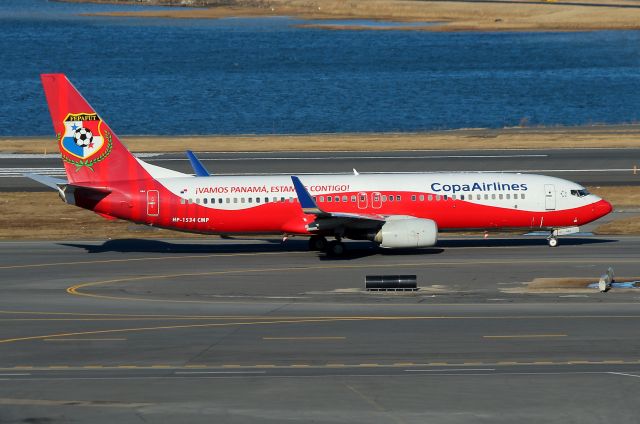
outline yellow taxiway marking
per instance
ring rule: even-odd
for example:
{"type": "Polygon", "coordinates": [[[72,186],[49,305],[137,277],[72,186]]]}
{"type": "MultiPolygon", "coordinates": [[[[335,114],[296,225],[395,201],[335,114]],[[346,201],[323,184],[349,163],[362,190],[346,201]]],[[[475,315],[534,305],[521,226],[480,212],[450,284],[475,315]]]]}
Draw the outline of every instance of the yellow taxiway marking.
{"type": "Polygon", "coordinates": [[[556,315],[544,316],[465,316],[439,316],[367,316],[319,317],[300,317],[284,319],[275,319],[265,316],[263,320],[249,321],[215,322],[211,323],[185,324],[111,329],[51,334],[4,339],[0,339],[0,344],[13,342],[59,338],[72,338],[80,336],[112,334],[131,332],[136,332],[166,330],[244,326],[288,324],[317,323],[344,322],[369,321],[398,321],[421,320],[513,320],[517,319],[528,320],[553,319],[605,319],[609,318],[618,319],[639,319],[640,315],[628,316],[616,316],[583,315],[569,316],[556,315]]]}
{"type": "Polygon", "coordinates": [[[317,365],[299,363],[289,364],[223,364],[173,365],[163,364],[131,365],[96,364],[72,366],[68,365],[49,365],[27,366],[0,367],[0,371],[33,370],[37,371],[58,370],[72,371],[95,370],[118,370],[131,369],[142,370],[165,369],[173,370],[204,369],[247,369],[251,368],[274,369],[312,369],[335,368],[440,368],[450,369],[456,367],[470,368],[472,366],[533,366],[546,365],[550,366],[573,365],[593,365],[614,364],[618,365],[639,364],[639,360],[618,360],[602,361],[574,360],[572,361],[538,361],[532,362],[528,361],[466,362],[459,363],[447,362],[416,363],[402,362],[389,364],[379,363],[368,363],[350,364],[338,363],[316,364],[317,365]]]}
{"type": "Polygon", "coordinates": [[[306,337],[262,337],[263,340],[287,341],[293,340],[294,341],[323,341],[340,340],[344,340],[347,338],[343,336],[316,336],[318,337],[311,336],[306,337]]]}
{"type": "Polygon", "coordinates": [[[284,252],[268,252],[246,253],[224,253],[200,255],[173,256],[155,257],[132,258],[122,259],[95,260],[91,261],[76,261],[18,265],[0,266],[0,269],[10,269],[33,268],[64,266],[101,264],[120,263],[132,262],[151,261],[180,260],[189,259],[209,259],[213,257],[228,257],[251,256],[277,255],[290,254],[308,254],[308,252],[282,251],[284,252]]]}
{"type": "Polygon", "coordinates": [[[486,335],[482,338],[493,339],[511,339],[532,338],[544,338],[565,337],[569,336],[566,334],[524,334],[520,335],[486,335]]]}
{"type": "Polygon", "coordinates": [[[66,342],[89,341],[94,342],[97,341],[124,341],[128,339],[124,338],[46,338],[42,341],[49,342],[66,342]]]}
{"type": "MultiPolygon", "coordinates": [[[[113,300],[125,300],[155,302],[176,303],[243,303],[236,301],[175,300],[135,297],[101,295],[85,292],[79,290],[100,285],[113,284],[159,279],[224,275],[265,273],[274,272],[293,272],[315,270],[360,269],[385,268],[412,267],[455,266],[517,264],[525,261],[529,264],[534,263],[546,264],[553,263],[583,263],[585,259],[579,258],[551,259],[539,260],[528,258],[510,260],[477,260],[405,263],[387,264],[362,264],[318,265],[294,267],[263,268],[249,269],[238,269],[215,271],[188,273],[163,274],[113,279],[82,283],[71,286],[66,289],[67,293],[74,295],[113,300]]],[[[590,260],[590,263],[605,263],[609,264],[626,263],[636,263],[636,259],[616,259],[598,260],[590,260]]]]}

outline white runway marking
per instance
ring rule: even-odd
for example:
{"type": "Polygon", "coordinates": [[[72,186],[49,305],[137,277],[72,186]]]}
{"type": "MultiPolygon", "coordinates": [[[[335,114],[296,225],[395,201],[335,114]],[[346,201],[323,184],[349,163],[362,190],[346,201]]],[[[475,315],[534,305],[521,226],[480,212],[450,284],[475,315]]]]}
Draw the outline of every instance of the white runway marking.
{"type": "MultiPolygon", "coordinates": [[[[542,158],[550,156],[546,154],[512,154],[510,155],[428,155],[418,156],[414,155],[406,156],[333,156],[311,157],[272,157],[268,156],[250,157],[226,158],[201,158],[202,161],[242,161],[265,160],[333,160],[384,159],[440,159],[473,158],[479,158],[483,159],[490,158],[505,158],[509,159],[516,158],[542,158]]],[[[153,162],[168,161],[188,161],[188,158],[157,158],[153,162]]]]}
{"type": "Polygon", "coordinates": [[[607,374],[616,375],[625,376],[629,377],[640,378],[640,375],[631,374],[627,373],[617,372],[610,372],[607,374]]]}

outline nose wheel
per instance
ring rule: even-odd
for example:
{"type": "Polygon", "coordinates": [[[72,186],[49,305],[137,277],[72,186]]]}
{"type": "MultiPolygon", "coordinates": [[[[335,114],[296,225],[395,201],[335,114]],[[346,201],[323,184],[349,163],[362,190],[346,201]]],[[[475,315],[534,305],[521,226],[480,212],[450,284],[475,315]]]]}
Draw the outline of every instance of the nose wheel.
{"type": "Polygon", "coordinates": [[[558,245],[558,241],[557,237],[551,236],[548,239],[548,245],[551,247],[555,247],[558,245]]]}

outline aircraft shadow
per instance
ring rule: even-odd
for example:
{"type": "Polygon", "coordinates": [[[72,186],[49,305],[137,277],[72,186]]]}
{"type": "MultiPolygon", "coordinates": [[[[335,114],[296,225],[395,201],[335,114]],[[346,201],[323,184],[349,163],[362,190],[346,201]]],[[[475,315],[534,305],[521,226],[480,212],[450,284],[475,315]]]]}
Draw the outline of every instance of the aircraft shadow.
{"type": "Polygon", "coordinates": [[[85,249],[87,253],[103,253],[108,252],[131,253],[181,253],[185,254],[208,253],[252,253],[307,250],[307,244],[306,240],[290,240],[285,243],[275,239],[263,240],[269,242],[268,244],[262,243],[234,243],[231,239],[228,243],[220,244],[194,243],[195,242],[175,240],[169,241],[149,239],[114,239],[98,244],[88,242],[60,243],[61,245],[85,249]]]}
{"type": "MultiPolygon", "coordinates": [[[[484,239],[480,237],[478,238],[444,239],[438,240],[437,246],[445,248],[468,247],[513,247],[536,246],[547,246],[546,238],[534,237],[493,238],[484,239]]],[[[561,237],[557,248],[560,249],[564,246],[571,246],[614,243],[619,241],[615,239],[608,239],[592,237],[569,237],[563,238],[561,237]]]]}
{"type": "MultiPolygon", "coordinates": [[[[306,251],[308,248],[306,239],[291,239],[283,243],[278,239],[255,239],[256,243],[246,242],[234,242],[233,238],[224,243],[210,244],[176,240],[169,241],[150,239],[119,239],[109,240],[99,244],[87,242],[74,242],[60,243],[60,245],[83,249],[88,253],[103,253],[108,252],[131,253],[165,253],[184,254],[243,253],[279,252],[295,252],[306,251]]],[[[322,252],[317,253],[320,260],[352,260],[375,255],[392,256],[417,255],[429,255],[442,253],[448,248],[477,247],[503,247],[546,246],[546,241],[541,238],[526,238],[518,237],[514,238],[484,239],[480,238],[446,239],[440,239],[436,247],[415,249],[382,249],[369,242],[346,242],[347,249],[343,257],[331,257],[322,252]]],[[[561,238],[558,249],[568,246],[614,243],[616,239],[590,238],[561,238]]]]}

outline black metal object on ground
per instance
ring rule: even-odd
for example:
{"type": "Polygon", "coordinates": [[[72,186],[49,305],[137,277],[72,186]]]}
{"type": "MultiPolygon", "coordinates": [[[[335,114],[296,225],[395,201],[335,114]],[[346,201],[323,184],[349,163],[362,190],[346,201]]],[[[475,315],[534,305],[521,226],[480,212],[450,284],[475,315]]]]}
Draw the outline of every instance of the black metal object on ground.
{"type": "Polygon", "coordinates": [[[365,289],[369,291],[417,291],[417,275],[367,275],[365,278],[365,289]]]}

